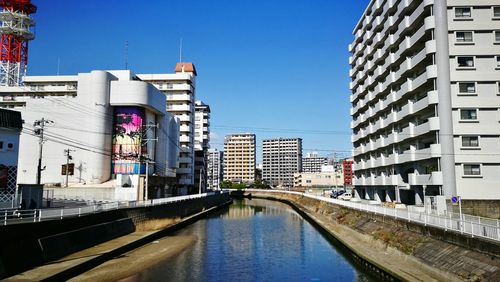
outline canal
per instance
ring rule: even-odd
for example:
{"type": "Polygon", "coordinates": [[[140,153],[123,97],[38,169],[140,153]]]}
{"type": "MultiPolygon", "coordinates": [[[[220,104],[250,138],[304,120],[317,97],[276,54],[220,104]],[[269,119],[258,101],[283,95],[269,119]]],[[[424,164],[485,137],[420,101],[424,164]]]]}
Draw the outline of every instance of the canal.
{"type": "Polygon", "coordinates": [[[179,254],[156,264],[124,281],[134,281],[371,281],[375,279],[352,262],[307,221],[287,205],[279,202],[259,199],[235,200],[231,206],[193,224],[175,234],[175,236],[195,236],[194,243],[179,254]]]}

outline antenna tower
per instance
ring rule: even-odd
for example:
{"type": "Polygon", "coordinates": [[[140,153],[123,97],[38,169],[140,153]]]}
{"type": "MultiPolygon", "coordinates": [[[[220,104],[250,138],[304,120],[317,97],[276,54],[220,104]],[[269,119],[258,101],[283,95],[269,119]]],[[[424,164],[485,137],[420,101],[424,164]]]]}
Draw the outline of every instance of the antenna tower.
{"type": "Polygon", "coordinates": [[[37,11],[37,7],[28,0],[0,0],[0,23],[1,21],[0,30],[0,86],[17,86],[22,85],[23,78],[26,74],[26,68],[28,60],[28,42],[34,38],[34,33],[30,31],[30,27],[35,26],[35,21],[29,16],[37,11]]]}

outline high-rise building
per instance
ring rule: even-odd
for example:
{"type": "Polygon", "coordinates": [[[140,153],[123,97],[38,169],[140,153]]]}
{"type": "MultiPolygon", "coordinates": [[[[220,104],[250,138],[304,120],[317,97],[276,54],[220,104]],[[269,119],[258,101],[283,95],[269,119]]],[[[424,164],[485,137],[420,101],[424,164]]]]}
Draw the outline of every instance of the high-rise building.
{"type": "Polygon", "coordinates": [[[207,171],[208,153],[210,138],[210,106],[200,101],[196,101],[195,104],[195,182],[198,189],[204,190],[207,186],[207,171]]]}
{"type": "Polygon", "coordinates": [[[319,156],[317,152],[312,152],[314,153],[307,153],[305,157],[302,158],[302,172],[305,173],[314,173],[321,172],[321,167],[328,164],[328,158],[326,157],[319,156]]]}
{"type": "Polygon", "coordinates": [[[71,189],[58,189],[69,191],[82,191],[81,198],[107,194],[107,200],[142,200],[146,198],[163,197],[167,194],[172,194],[171,188],[176,180],[179,126],[177,119],[165,110],[166,96],[149,83],[139,80],[134,73],[128,70],[121,71],[93,71],[70,76],[25,76],[23,86],[0,87],[0,96],[8,96],[8,100],[0,101],[0,107],[10,107],[22,113],[24,128],[21,134],[17,177],[18,183],[31,183],[52,184],[52,186],[71,186],[71,189]],[[42,161],[38,163],[39,145],[43,139],[43,148],[42,161]],[[97,186],[97,193],[85,193],[85,189],[93,185],[97,186]],[[69,162],[73,166],[73,173],[61,168],[69,162]],[[151,178],[155,178],[155,184],[146,181],[151,178]]]}
{"type": "Polygon", "coordinates": [[[234,134],[225,136],[224,145],[224,173],[223,177],[224,181],[228,181],[251,184],[255,182],[256,152],[255,148],[256,146],[255,134],[245,133],[241,134],[234,134]]]}
{"type": "Polygon", "coordinates": [[[167,111],[176,117],[180,120],[180,135],[179,139],[180,143],[179,164],[177,172],[179,183],[183,188],[181,193],[188,193],[188,188],[198,191],[194,181],[195,167],[194,138],[195,114],[195,81],[197,74],[194,64],[189,62],[181,62],[176,64],[175,73],[161,74],[138,74],[137,76],[142,80],[153,84],[167,96],[167,111]]]}
{"type": "Polygon", "coordinates": [[[302,163],[302,138],[277,138],[275,139],[266,139],[262,141],[262,159],[263,163],[262,178],[264,182],[272,186],[287,187],[293,187],[294,181],[294,173],[298,173],[301,171],[302,163]]]}
{"type": "Polygon", "coordinates": [[[207,187],[210,189],[220,189],[220,183],[223,178],[223,163],[222,165],[223,157],[223,152],[216,149],[209,149],[208,152],[207,178],[207,187]]]}
{"type": "Polygon", "coordinates": [[[354,184],[359,197],[381,201],[395,201],[411,204],[422,204],[424,192],[428,195],[460,196],[466,200],[500,199],[500,163],[497,158],[500,138],[500,3],[496,0],[474,1],[384,1],[372,0],[353,31],[355,38],[350,47],[351,107],[354,155],[354,184]]]}

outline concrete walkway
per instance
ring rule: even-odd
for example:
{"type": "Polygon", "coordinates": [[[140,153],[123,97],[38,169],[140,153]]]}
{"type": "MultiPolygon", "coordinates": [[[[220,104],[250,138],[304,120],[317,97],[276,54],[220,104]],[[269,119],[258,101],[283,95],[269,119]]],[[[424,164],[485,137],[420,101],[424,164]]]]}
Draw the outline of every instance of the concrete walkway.
{"type": "Polygon", "coordinates": [[[40,266],[30,270],[8,278],[4,281],[38,281],[50,279],[50,278],[59,273],[70,270],[96,259],[103,255],[117,250],[121,247],[125,246],[131,243],[148,237],[156,232],[135,232],[98,245],[62,258],[53,262],[40,266]]]}
{"type": "MultiPolygon", "coordinates": [[[[193,215],[184,218],[179,222],[160,230],[150,231],[138,231],[72,254],[60,259],[7,278],[3,281],[52,281],[68,280],[108,261],[144,246],[151,242],[160,243],[155,250],[160,252],[157,254],[164,257],[175,254],[188,245],[189,240],[168,240],[159,239],[175,231],[192,223],[209,213],[229,204],[228,202],[220,206],[216,206],[193,215]]],[[[139,266],[138,270],[148,266],[149,262],[143,261],[139,266]]],[[[109,280],[116,280],[119,273],[113,273],[113,278],[109,280]]],[[[121,276],[126,275],[131,275],[129,270],[127,273],[122,271],[121,276]]]]}

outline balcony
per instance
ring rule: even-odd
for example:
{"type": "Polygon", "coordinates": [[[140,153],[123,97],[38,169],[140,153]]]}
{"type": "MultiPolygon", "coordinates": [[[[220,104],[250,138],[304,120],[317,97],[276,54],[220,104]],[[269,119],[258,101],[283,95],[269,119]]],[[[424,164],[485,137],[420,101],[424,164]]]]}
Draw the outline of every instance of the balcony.
{"type": "Polygon", "coordinates": [[[412,173],[408,174],[408,178],[410,186],[411,185],[443,185],[443,177],[442,172],[438,171],[440,172],[431,172],[431,174],[420,174],[412,173]]]}
{"type": "Polygon", "coordinates": [[[188,164],[192,163],[192,158],[190,157],[180,157],[179,159],[179,163],[188,163],[188,164]]]}
{"type": "Polygon", "coordinates": [[[191,105],[167,105],[167,111],[172,111],[192,112],[193,108],[191,105]]]}
{"type": "Polygon", "coordinates": [[[192,96],[188,94],[168,94],[167,96],[166,94],[167,100],[168,101],[190,101],[192,100],[192,96]]]}
{"type": "Polygon", "coordinates": [[[192,168],[177,168],[176,171],[177,174],[192,174],[193,172],[192,168]]]}

